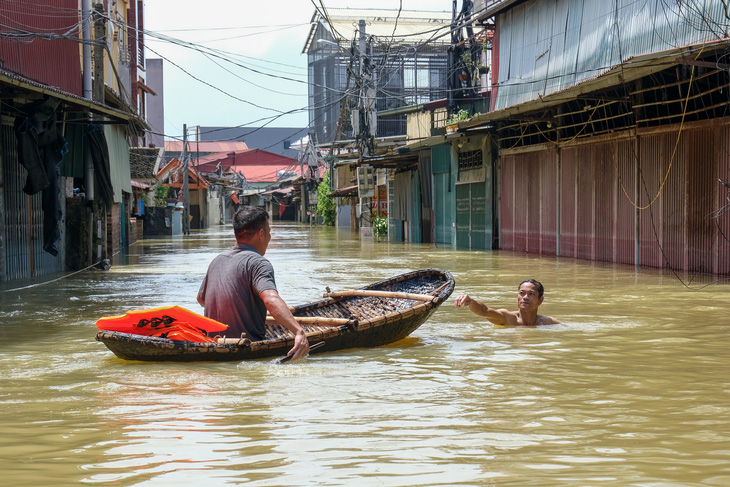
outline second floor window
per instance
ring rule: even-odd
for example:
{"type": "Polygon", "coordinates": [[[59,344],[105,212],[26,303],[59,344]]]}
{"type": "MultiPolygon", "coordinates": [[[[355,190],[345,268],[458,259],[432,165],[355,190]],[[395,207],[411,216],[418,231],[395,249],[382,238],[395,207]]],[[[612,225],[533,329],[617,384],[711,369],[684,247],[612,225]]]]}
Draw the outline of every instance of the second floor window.
{"type": "Polygon", "coordinates": [[[467,151],[459,152],[458,161],[458,166],[459,170],[481,168],[483,164],[482,150],[473,150],[471,151],[467,151]]]}

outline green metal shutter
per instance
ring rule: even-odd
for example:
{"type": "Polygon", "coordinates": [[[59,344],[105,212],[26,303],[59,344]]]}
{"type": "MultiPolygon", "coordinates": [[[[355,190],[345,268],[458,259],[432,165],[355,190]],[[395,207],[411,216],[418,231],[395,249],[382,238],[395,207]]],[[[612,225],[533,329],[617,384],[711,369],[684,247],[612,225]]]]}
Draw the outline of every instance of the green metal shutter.
{"type": "Polygon", "coordinates": [[[471,208],[470,185],[466,184],[456,185],[456,242],[458,248],[470,248],[470,220],[471,208]]]}
{"type": "Polygon", "coordinates": [[[453,184],[453,180],[451,172],[451,147],[447,145],[432,147],[432,158],[433,184],[434,189],[433,196],[433,209],[434,217],[433,222],[435,243],[452,245],[452,226],[454,211],[456,200],[455,195],[455,191],[452,191],[453,184]]]}
{"type": "Polygon", "coordinates": [[[487,226],[486,187],[484,183],[475,183],[471,184],[462,184],[456,186],[456,231],[457,247],[483,250],[487,248],[487,226]]]}
{"type": "Polygon", "coordinates": [[[486,226],[486,220],[487,216],[486,207],[486,187],[484,183],[476,183],[470,185],[471,193],[471,238],[470,247],[473,249],[487,249],[486,226]]]}

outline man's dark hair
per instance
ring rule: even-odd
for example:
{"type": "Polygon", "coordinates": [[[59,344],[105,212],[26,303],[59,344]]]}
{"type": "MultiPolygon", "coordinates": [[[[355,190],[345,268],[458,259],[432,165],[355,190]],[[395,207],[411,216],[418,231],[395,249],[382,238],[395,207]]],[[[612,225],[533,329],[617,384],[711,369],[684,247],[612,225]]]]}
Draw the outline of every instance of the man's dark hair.
{"type": "Polygon", "coordinates": [[[235,213],[233,219],[233,223],[234,233],[237,239],[242,237],[246,239],[249,239],[264,227],[269,218],[268,213],[262,208],[250,206],[244,206],[235,213]]]}
{"type": "Polygon", "coordinates": [[[522,284],[529,283],[535,285],[537,288],[539,296],[537,297],[542,297],[544,293],[544,288],[542,284],[538,281],[534,279],[529,279],[522,282],[518,285],[518,291],[522,284]]]}

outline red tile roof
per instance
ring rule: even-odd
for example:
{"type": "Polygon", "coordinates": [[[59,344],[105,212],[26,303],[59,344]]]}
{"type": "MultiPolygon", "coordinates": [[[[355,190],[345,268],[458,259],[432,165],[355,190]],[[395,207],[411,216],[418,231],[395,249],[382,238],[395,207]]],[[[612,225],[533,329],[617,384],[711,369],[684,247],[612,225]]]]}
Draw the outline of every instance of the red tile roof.
{"type": "Polygon", "coordinates": [[[248,182],[274,182],[278,181],[281,173],[279,172],[289,170],[295,172],[297,176],[301,176],[299,164],[295,166],[283,166],[261,165],[231,166],[227,169],[227,172],[236,172],[242,175],[248,182]]]}
{"type": "Polygon", "coordinates": [[[301,175],[299,162],[295,159],[259,149],[247,149],[249,150],[212,154],[199,158],[195,166],[200,172],[215,172],[219,164],[224,172],[236,172],[242,174],[247,181],[254,182],[274,182],[278,180],[281,172],[286,170],[295,171],[297,175],[301,175]]]}

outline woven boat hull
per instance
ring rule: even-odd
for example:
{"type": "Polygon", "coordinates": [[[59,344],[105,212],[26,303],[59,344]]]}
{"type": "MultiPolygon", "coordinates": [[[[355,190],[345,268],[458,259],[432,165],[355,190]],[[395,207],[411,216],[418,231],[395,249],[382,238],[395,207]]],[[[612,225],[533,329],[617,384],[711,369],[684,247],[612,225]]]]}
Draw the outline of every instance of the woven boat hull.
{"type": "MultiPolygon", "coordinates": [[[[294,307],[293,312],[295,317],[345,318],[353,321],[347,325],[335,326],[303,326],[311,345],[324,340],[324,345],[312,351],[313,354],[353,348],[363,348],[383,346],[404,339],[426,321],[451,294],[455,285],[453,277],[449,272],[438,269],[424,269],[404,274],[374,283],[361,289],[365,291],[384,291],[394,293],[405,293],[434,296],[432,300],[424,301],[397,297],[347,296],[331,297],[294,307]]],[[[145,361],[237,361],[284,356],[293,345],[293,335],[280,325],[267,325],[267,339],[261,341],[241,343],[214,343],[188,342],[109,331],[98,331],[96,340],[103,342],[114,354],[123,359],[145,361]]]]}

